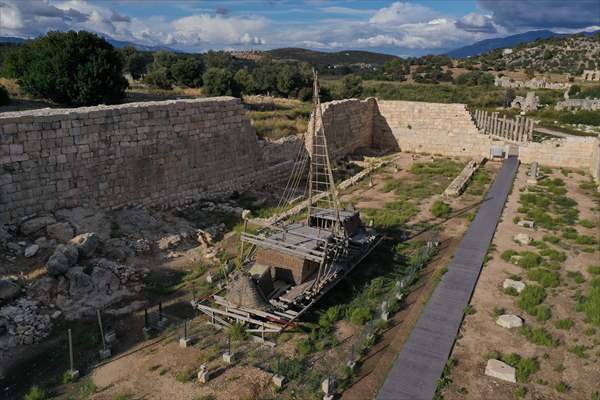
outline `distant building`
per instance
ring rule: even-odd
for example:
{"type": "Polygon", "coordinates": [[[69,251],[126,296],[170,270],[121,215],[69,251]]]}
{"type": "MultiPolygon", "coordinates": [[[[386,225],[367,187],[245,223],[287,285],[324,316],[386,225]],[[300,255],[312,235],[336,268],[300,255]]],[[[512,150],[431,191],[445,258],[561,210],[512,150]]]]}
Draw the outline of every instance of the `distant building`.
{"type": "Polygon", "coordinates": [[[509,48],[507,48],[503,50],[503,55],[509,55],[513,53],[513,49],[509,48]]]}

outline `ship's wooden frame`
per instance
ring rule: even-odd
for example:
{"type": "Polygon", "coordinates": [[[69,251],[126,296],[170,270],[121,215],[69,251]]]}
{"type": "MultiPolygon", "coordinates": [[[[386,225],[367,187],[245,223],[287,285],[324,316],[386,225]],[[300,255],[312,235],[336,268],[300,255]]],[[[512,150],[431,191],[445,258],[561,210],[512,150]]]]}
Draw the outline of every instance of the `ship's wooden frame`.
{"type": "Polygon", "coordinates": [[[243,324],[247,332],[265,338],[265,334],[278,334],[289,326],[351,272],[381,242],[381,236],[362,225],[359,212],[341,209],[333,176],[322,116],[322,108],[320,103],[318,78],[315,71],[313,93],[313,113],[310,126],[305,136],[305,145],[301,148],[279,206],[285,207],[298,200],[299,187],[306,183],[307,215],[303,222],[283,222],[262,225],[256,233],[246,232],[246,223],[241,238],[240,268],[227,277],[227,294],[223,296],[216,294],[192,302],[194,307],[210,317],[212,323],[226,327],[236,322],[243,324]],[[308,168],[308,182],[302,179],[306,174],[308,168]]]}

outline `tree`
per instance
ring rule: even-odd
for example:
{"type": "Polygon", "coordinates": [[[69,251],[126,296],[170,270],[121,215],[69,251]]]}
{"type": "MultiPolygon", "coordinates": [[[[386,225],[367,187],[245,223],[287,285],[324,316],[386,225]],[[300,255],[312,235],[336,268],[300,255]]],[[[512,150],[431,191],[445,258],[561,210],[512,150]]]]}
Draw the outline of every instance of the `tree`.
{"type": "Polygon", "coordinates": [[[123,65],[119,54],[106,40],[92,33],[70,31],[68,32],[50,32],[45,36],[29,41],[18,50],[19,54],[10,57],[8,69],[13,77],[17,78],[22,89],[32,96],[47,99],[59,104],[78,106],[117,102],[124,97],[128,84],[123,75],[123,65]]]}
{"type": "Polygon", "coordinates": [[[362,79],[357,75],[351,74],[345,76],[342,81],[342,84],[340,94],[342,98],[357,98],[361,96],[363,89],[362,83],[362,79]]]}
{"type": "Polygon", "coordinates": [[[200,60],[193,58],[182,58],[175,62],[171,67],[171,71],[173,78],[178,85],[190,87],[200,87],[202,84],[203,64],[200,60]]]}
{"type": "Polygon", "coordinates": [[[145,72],[148,65],[153,58],[146,56],[139,52],[132,46],[126,46],[118,50],[122,60],[124,68],[124,72],[131,74],[132,78],[136,80],[139,80],[145,72]]]}
{"type": "Polygon", "coordinates": [[[277,77],[278,73],[276,65],[268,58],[264,58],[259,60],[253,72],[253,76],[256,87],[257,92],[262,93],[267,93],[275,91],[277,87],[277,77]]]}
{"type": "Polygon", "coordinates": [[[235,86],[240,94],[251,94],[256,92],[256,88],[253,77],[246,68],[238,70],[235,74],[233,78],[235,86]]]}
{"type": "Polygon", "coordinates": [[[509,108],[511,105],[516,96],[515,91],[513,88],[507,88],[504,94],[504,99],[503,104],[505,108],[509,108]]]}
{"type": "Polygon", "coordinates": [[[173,81],[167,68],[159,66],[153,66],[144,78],[144,82],[149,85],[153,87],[161,89],[168,90],[172,88],[173,81]]]}
{"type": "Polygon", "coordinates": [[[214,51],[210,50],[202,56],[205,64],[207,68],[230,68],[232,60],[230,54],[223,51],[214,51]]]}
{"type": "Polygon", "coordinates": [[[10,100],[9,95],[7,90],[4,86],[0,85],[0,106],[8,105],[10,102],[10,100]]]}
{"type": "Polygon", "coordinates": [[[492,85],[494,81],[494,76],[489,73],[481,71],[471,71],[461,75],[455,79],[455,82],[460,85],[476,86],[477,85],[492,85]]]}
{"type": "Polygon", "coordinates": [[[296,96],[298,84],[300,79],[297,69],[293,66],[289,64],[281,66],[277,75],[277,84],[276,82],[277,91],[283,95],[290,97],[291,96],[296,96]]]}
{"type": "Polygon", "coordinates": [[[233,80],[232,73],[228,69],[222,68],[210,68],[203,74],[204,90],[204,94],[211,96],[233,95],[239,93],[234,93],[233,80]]]}

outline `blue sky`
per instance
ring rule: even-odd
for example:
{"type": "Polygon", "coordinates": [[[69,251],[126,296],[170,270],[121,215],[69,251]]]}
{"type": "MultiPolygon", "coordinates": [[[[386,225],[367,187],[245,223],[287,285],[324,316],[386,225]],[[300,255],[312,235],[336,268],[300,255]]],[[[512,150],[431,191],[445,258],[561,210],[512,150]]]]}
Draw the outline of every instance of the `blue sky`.
{"type": "Polygon", "coordinates": [[[166,1],[148,0],[0,0],[0,36],[34,37],[50,30],[90,30],[116,39],[147,45],[160,45],[187,51],[205,51],[209,49],[266,49],[282,47],[299,47],[330,51],[349,49],[358,49],[384,52],[403,56],[439,53],[484,39],[508,35],[535,29],[549,29],[560,32],[571,32],[600,29],[600,0],[407,0],[403,1],[313,0],[179,0],[166,1]]]}

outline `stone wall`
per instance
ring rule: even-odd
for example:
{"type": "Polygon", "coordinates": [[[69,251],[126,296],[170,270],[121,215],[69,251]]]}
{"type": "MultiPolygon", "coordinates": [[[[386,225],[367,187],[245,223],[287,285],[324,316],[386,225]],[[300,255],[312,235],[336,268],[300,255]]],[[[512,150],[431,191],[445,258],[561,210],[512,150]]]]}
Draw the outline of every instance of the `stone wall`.
{"type": "Polygon", "coordinates": [[[593,137],[566,137],[568,138],[553,139],[545,141],[541,143],[531,142],[521,145],[519,149],[519,159],[524,163],[531,163],[536,161],[542,165],[555,167],[580,168],[592,172],[594,168],[593,166],[594,150],[598,145],[598,139],[593,137]]]}
{"type": "Polygon", "coordinates": [[[259,141],[238,99],[228,97],[137,103],[69,109],[49,109],[0,114],[0,222],[13,221],[23,216],[66,207],[79,206],[109,208],[130,205],[177,205],[271,180],[273,174],[282,175],[294,146],[293,142],[268,144],[259,141]]]}
{"type": "MultiPolygon", "coordinates": [[[[328,147],[330,151],[330,155],[332,159],[337,159],[353,152],[359,148],[367,148],[372,146],[373,110],[376,105],[376,100],[372,98],[365,100],[349,99],[324,103],[322,106],[323,112],[323,118],[327,140],[328,147]]],[[[309,130],[312,129],[312,114],[309,122],[309,130]]],[[[310,141],[307,140],[307,146],[310,146],[310,141]]]]}
{"type": "Polygon", "coordinates": [[[491,147],[502,146],[504,142],[496,141],[488,136],[480,134],[464,105],[405,101],[379,101],[377,111],[374,116],[373,141],[374,145],[380,148],[393,148],[403,151],[470,157],[489,156],[491,147]]]}

